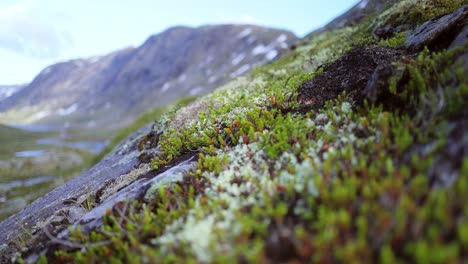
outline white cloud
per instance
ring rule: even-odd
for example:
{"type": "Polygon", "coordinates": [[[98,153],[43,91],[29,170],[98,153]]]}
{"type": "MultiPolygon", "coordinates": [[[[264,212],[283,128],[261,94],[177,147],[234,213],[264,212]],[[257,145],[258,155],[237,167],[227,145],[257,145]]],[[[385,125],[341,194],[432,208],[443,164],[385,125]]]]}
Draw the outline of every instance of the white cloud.
{"type": "Polygon", "coordinates": [[[39,1],[33,0],[25,0],[2,7],[0,11],[0,48],[29,57],[40,59],[58,58],[63,51],[72,45],[73,42],[71,36],[67,33],[58,29],[47,17],[49,14],[40,13],[40,8],[39,1]]]}

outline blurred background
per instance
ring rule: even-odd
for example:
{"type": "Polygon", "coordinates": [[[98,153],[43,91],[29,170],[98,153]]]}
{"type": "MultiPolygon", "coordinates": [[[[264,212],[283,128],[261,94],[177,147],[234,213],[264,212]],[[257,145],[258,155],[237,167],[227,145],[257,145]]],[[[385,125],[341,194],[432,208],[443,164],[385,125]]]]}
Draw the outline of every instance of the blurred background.
{"type": "Polygon", "coordinates": [[[113,146],[136,129],[154,120],[172,103],[186,103],[213,90],[231,79],[247,74],[257,66],[269,63],[286,53],[302,38],[357,4],[364,7],[367,1],[348,0],[248,1],[209,1],[99,0],[64,1],[56,0],[1,0],[0,8],[0,220],[19,210],[35,199],[90,167],[111,150],[113,146]]]}

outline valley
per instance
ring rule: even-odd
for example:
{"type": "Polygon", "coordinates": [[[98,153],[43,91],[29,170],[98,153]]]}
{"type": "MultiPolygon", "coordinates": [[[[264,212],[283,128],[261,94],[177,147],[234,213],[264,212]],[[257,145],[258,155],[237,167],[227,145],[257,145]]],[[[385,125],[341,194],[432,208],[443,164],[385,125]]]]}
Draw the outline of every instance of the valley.
{"type": "Polygon", "coordinates": [[[108,142],[104,141],[68,141],[60,138],[60,133],[52,127],[31,125],[25,126],[14,126],[0,125],[0,141],[2,145],[0,149],[0,216],[1,220],[25,207],[29,203],[42,196],[49,191],[76,176],[92,165],[93,157],[100,153],[108,142]]]}

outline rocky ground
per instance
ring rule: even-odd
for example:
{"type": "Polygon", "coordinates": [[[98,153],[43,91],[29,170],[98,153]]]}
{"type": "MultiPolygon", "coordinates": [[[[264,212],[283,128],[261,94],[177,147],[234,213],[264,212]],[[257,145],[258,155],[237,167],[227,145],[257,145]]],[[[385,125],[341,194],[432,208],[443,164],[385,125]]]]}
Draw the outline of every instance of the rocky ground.
{"type": "Polygon", "coordinates": [[[241,262],[266,263],[305,262],[462,263],[468,261],[468,208],[465,202],[468,197],[468,138],[467,27],[468,7],[466,1],[393,1],[369,11],[366,7],[383,1],[362,1],[357,5],[370,12],[351,23],[333,27],[308,36],[289,54],[273,64],[257,68],[248,76],[239,78],[184,107],[174,107],[154,123],[142,128],[120,144],[92,169],[37,200],[24,210],[0,223],[0,242],[3,262],[19,260],[30,262],[42,261],[87,263],[104,262],[241,262]]]}

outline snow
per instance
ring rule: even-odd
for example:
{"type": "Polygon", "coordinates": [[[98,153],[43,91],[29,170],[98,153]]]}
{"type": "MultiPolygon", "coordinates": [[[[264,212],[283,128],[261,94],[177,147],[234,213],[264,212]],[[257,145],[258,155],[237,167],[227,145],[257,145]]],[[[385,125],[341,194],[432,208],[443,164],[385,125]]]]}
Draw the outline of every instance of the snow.
{"type": "Polygon", "coordinates": [[[193,96],[199,94],[203,91],[203,87],[199,86],[196,87],[190,90],[190,92],[189,92],[191,96],[193,96]]]}
{"type": "Polygon", "coordinates": [[[278,46],[283,49],[287,48],[288,46],[286,42],[287,41],[287,37],[285,34],[281,34],[271,43],[267,46],[266,46],[262,44],[257,45],[252,51],[252,55],[256,56],[261,54],[265,54],[265,58],[269,61],[270,61],[277,57],[279,53],[277,49],[276,49],[278,46]]]}
{"type": "Polygon", "coordinates": [[[206,65],[211,63],[214,59],[215,58],[211,55],[210,55],[205,59],[204,64],[206,65]]]}
{"type": "Polygon", "coordinates": [[[247,44],[251,44],[255,42],[256,41],[256,37],[254,36],[250,36],[247,40],[247,44]]]}
{"type": "Polygon", "coordinates": [[[167,81],[166,84],[165,82],[161,89],[162,94],[163,93],[167,91],[170,87],[170,85],[167,81]]]}
{"type": "Polygon", "coordinates": [[[239,68],[234,72],[230,74],[230,77],[233,78],[237,77],[243,74],[252,68],[251,67],[249,64],[246,64],[244,65],[239,68]]]}
{"type": "Polygon", "coordinates": [[[287,36],[285,34],[281,34],[276,40],[276,41],[282,43],[280,42],[285,42],[287,40],[287,36]]]}
{"type": "Polygon", "coordinates": [[[178,77],[178,81],[181,83],[185,81],[187,77],[186,74],[183,74],[178,77]]]}
{"type": "Polygon", "coordinates": [[[232,65],[238,65],[246,56],[246,54],[244,53],[242,53],[238,55],[231,61],[232,65]]]}
{"type": "Polygon", "coordinates": [[[274,49],[270,51],[264,56],[268,59],[266,60],[272,60],[278,55],[278,51],[274,49]]]}
{"type": "Polygon", "coordinates": [[[52,67],[48,67],[44,69],[40,74],[40,75],[44,75],[48,74],[52,71],[52,67]]]}
{"type": "Polygon", "coordinates": [[[369,1],[370,0],[364,0],[359,3],[359,7],[360,9],[364,9],[367,5],[369,1]]]}
{"type": "Polygon", "coordinates": [[[215,76],[211,76],[208,80],[209,83],[213,83],[217,81],[219,79],[215,76]]]}
{"type": "Polygon", "coordinates": [[[0,90],[0,100],[7,98],[11,96],[15,93],[19,91],[23,86],[9,86],[7,87],[1,87],[0,90]]]}
{"type": "Polygon", "coordinates": [[[75,67],[80,68],[84,67],[85,65],[84,61],[80,59],[81,60],[75,60],[74,63],[75,67]]]}
{"type": "Polygon", "coordinates": [[[93,64],[97,62],[101,59],[101,56],[96,56],[89,58],[88,61],[90,64],[93,64]]]}
{"type": "Polygon", "coordinates": [[[251,29],[253,28],[247,28],[245,29],[241,32],[239,33],[238,38],[240,39],[245,37],[251,34],[253,30],[251,29]]]}
{"type": "Polygon", "coordinates": [[[284,49],[288,48],[288,45],[286,41],[287,41],[287,36],[285,34],[281,34],[276,40],[279,44],[282,49],[284,49]]]}
{"type": "Polygon", "coordinates": [[[45,117],[50,115],[51,113],[51,111],[49,110],[44,110],[39,112],[38,112],[31,117],[32,120],[36,120],[41,119],[45,117]]]}
{"type": "Polygon", "coordinates": [[[252,51],[252,55],[254,55],[254,56],[267,53],[271,48],[268,47],[263,45],[264,44],[259,44],[261,45],[257,45],[252,51]]]}
{"type": "Polygon", "coordinates": [[[75,103],[70,106],[66,108],[62,108],[58,110],[58,114],[61,116],[64,116],[69,115],[76,111],[78,108],[78,104],[75,103]]]}
{"type": "Polygon", "coordinates": [[[262,44],[261,44],[257,46],[252,50],[252,55],[257,56],[255,55],[265,54],[265,56],[267,60],[271,60],[275,58],[278,54],[278,52],[277,50],[273,48],[273,45],[265,46],[262,44]]]}

